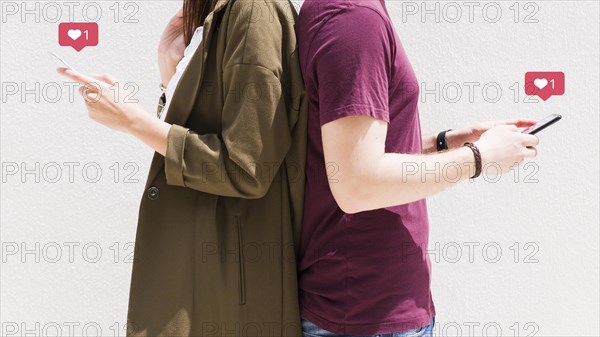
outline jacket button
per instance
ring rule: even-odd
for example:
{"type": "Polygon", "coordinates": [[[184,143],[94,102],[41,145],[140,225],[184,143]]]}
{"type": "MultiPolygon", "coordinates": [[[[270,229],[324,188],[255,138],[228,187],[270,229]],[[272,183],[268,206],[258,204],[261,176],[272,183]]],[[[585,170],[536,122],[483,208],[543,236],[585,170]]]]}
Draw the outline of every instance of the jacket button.
{"type": "Polygon", "coordinates": [[[155,200],[158,198],[159,194],[159,190],[158,188],[153,186],[154,187],[150,187],[147,192],[147,195],[150,200],[155,200]]]}

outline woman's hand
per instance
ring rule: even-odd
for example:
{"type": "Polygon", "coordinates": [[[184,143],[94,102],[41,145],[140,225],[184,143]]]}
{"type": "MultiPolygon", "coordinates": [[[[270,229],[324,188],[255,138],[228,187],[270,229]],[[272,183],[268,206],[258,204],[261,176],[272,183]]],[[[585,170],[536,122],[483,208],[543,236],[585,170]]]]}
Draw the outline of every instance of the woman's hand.
{"type": "Polygon", "coordinates": [[[88,112],[88,116],[93,120],[112,129],[131,134],[145,143],[164,156],[166,152],[168,135],[171,125],[149,114],[139,104],[125,102],[126,97],[130,94],[124,87],[123,83],[107,74],[87,76],[66,68],[57,68],[59,73],[81,84],[79,91],[83,96],[88,112]]]}
{"type": "Polygon", "coordinates": [[[530,119],[512,119],[508,120],[489,121],[447,132],[446,137],[449,149],[463,146],[464,143],[468,142],[472,143],[480,139],[480,138],[483,133],[496,126],[503,125],[513,125],[519,128],[525,128],[535,124],[538,120],[530,119]]]}
{"type": "Polygon", "coordinates": [[[172,18],[167,25],[161,37],[158,49],[158,61],[162,83],[166,87],[171,78],[175,73],[177,64],[183,57],[186,46],[183,31],[183,6],[172,18]]]}
{"type": "Polygon", "coordinates": [[[124,132],[129,132],[130,127],[137,118],[147,114],[143,108],[137,103],[129,103],[125,102],[126,98],[130,93],[124,87],[122,83],[108,74],[93,74],[89,77],[75,71],[65,68],[58,68],[57,71],[61,74],[73,80],[78,82],[82,85],[78,90],[83,97],[88,111],[88,116],[93,120],[112,129],[124,132]]]}

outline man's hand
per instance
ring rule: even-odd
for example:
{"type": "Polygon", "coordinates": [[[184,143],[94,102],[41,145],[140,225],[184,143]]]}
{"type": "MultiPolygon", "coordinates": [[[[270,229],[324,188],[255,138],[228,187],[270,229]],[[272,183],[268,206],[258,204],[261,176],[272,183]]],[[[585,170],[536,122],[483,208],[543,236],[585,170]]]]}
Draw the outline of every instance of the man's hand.
{"type": "Polygon", "coordinates": [[[461,128],[456,130],[452,130],[446,133],[447,144],[449,149],[456,148],[464,145],[464,143],[469,142],[473,143],[479,140],[483,133],[496,126],[503,125],[512,125],[518,128],[525,128],[535,124],[539,120],[522,118],[520,119],[509,119],[505,120],[489,121],[461,128]]]}
{"type": "Polygon", "coordinates": [[[522,163],[525,158],[533,158],[537,155],[537,151],[535,147],[539,142],[538,136],[521,133],[517,126],[513,124],[508,125],[498,125],[484,132],[478,140],[474,144],[479,148],[482,159],[482,165],[493,165],[499,168],[503,174],[513,169],[518,165],[522,163]]]}

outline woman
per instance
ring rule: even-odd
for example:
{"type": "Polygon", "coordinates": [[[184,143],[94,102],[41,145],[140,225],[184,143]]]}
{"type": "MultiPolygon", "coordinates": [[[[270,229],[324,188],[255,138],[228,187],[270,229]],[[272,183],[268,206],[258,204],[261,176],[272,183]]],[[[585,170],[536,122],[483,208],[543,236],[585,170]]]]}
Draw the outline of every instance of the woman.
{"type": "Polygon", "coordinates": [[[162,87],[167,87],[160,100],[159,112],[166,108],[159,119],[146,112],[141,106],[115,100],[109,87],[114,83],[119,86],[119,97],[124,97],[122,86],[109,75],[94,75],[90,77],[61,67],[59,72],[81,83],[90,118],[111,128],[132,134],[156,150],[140,206],[128,311],[128,336],[301,336],[296,279],[296,249],[302,213],[306,132],[306,105],[296,50],[294,27],[296,13],[288,0],[257,2],[250,0],[185,0],[182,10],[172,19],[162,36],[159,49],[159,59],[162,87]]]}

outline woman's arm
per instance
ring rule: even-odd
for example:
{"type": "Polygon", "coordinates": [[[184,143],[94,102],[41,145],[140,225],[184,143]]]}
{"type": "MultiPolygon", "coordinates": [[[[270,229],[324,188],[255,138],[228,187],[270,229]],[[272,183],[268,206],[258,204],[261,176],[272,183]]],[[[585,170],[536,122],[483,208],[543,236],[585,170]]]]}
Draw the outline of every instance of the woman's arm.
{"type": "Polygon", "coordinates": [[[165,157],[165,171],[168,184],[191,188],[211,194],[248,198],[259,198],[265,195],[291,144],[291,126],[288,120],[289,106],[283,96],[281,80],[270,70],[261,65],[243,64],[230,64],[224,71],[223,92],[233,92],[242,88],[257,88],[261,94],[255,97],[239,99],[233,94],[226,98],[222,113],[222,132],[218,134],[199,134],[186,127],[161,121],[147,112],[138,103],[127,103],[115,98],[128,95],[121,83],[109,75],[94,75],[90,77],[65,68],[59,68],[58,72],[84,85],[79,89],[86,102],[89,118],[110,128],[133,135],[165,157]],[[84,87],[89,87],[87,95],[84,87]],[[118,96],[110,94],[118,91],[118,96]]]}
{"type": "Polygon", "coordinates": [[[133,120],[131,120],[128,125],[127,132],[139,139],[165,157],[167,151],[168,137],[169,131],[172,125],[161,120],[147,113],[137,115],[133,120]]]}
{"type": "Polygon", "coordinates": [[[172,18],[167,25],[161,36],[158,49],[158,62],[161,80],[161,83],[165,88],[176,71],[176,66],[183,57],[186,46],[183,31],[183,6],[172,18]]]}
{"type": "Polygon", "coordinates": [[[112,129],[133,135],[151,147],[160,154],[165,155],[167,146],[167,136],[171,125],[158,119],[146,111],[139,104],[123,102],[119,97],[125,97],[129,94],[124,90],[122,83],[108,74],[94,74],[88,76],[66,68],[57,68],[58,72],[81,84],[80,93],[84,96],[84,100],[88,109],[88,114],[91,119],[112,129]],[[89,88],[86,93],[85,87],[89,88]]]}
{"type": "MultiPolygon", "coordinates": [[[[221,91],[226,93],[222,110],[214,112],[221,114],[222,129],[219,133],[199,134],[181,125],[170,125],[154,118],[139,105],[112,99],[110,85],[115,83],[122,89],[120,83],[108,75],[89,77],[63,68],[58,71],[85,86],[95,82],[103,94],[98,101],[86,100],[89,115],[94,120],[111,128],[131,134],[143,141],[165,157],[165,171],[167,184],[186,187],[213,194],[245,198],[260,198],[266,194],[290,147],[296,114],[290,102],[296,101],[301,92],[291,98],[283,96],[303,86],[300,79],[295,83],[285,83],[280,76],[285,75],[283,63],[290,61],[281,59],[292,54],[296,43],[281,44],[281,41],[295,42],[293,24],[287,20],[286,9],[277,7],[273,12],[278,17],[262,16],[248,24],[248,18],[232,12],[225,16],[227,26],[228,43],[223,61],[221,91]],[[231,94],[244,90],[242,96],[231,94]]],[[[126,92],[122,91],[118,97],[125,97],[126,92]]],[[[281,6],[278,2],[272,6],[281,6]]]]}

